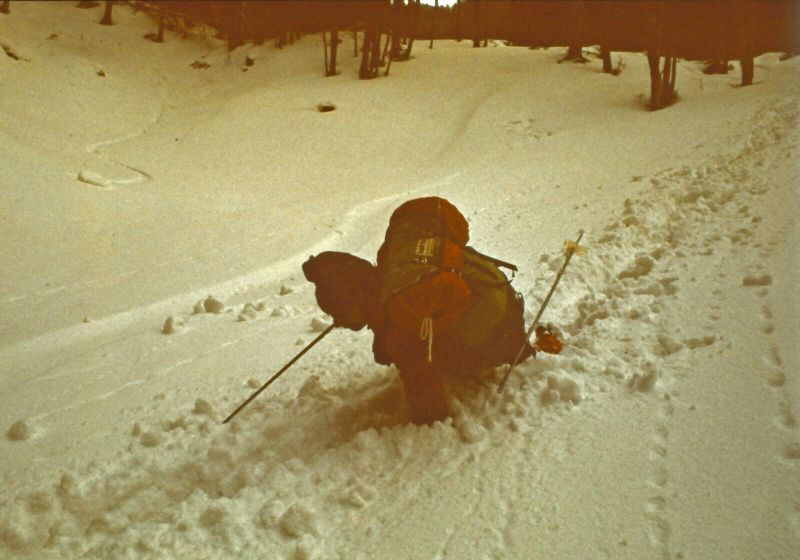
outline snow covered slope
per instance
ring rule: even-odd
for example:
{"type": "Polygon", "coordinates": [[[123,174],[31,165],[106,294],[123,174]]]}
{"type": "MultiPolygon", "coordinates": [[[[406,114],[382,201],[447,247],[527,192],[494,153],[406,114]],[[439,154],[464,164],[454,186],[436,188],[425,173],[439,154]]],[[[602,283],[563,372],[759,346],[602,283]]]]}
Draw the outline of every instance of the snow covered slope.
{"type": "Polygon", "coordinates": [[[601,74],[599,60],[587,65],[555,64],[562,52],[441,42],[392,67],[390,77],[361,83],[345,47],[340,76],[322,79],[321,40],[311,36],[286,49],[248,45],[229,53],[217,40],[202,36],[155,45],[141,38],[155,26],[145,16],[117,6],[114,27],[99,26],[100,10],[78,10],[70,3],[12,2],[10,16],[0,16],[0,43],[18,57],[0,56],[0,269],[0,558],[484,558],[795,559],[800,549],[800,494],[798,262],[798,59],[758,58],[754,87],[737,88],[737,76],[705,76],[696,62],[679,63],[679,104],[657,113],[644,111],[648,69],[643,56],[620,52],[625,70],[617,77],[601,74]],[[526,298],[530,321],[562,262],[562,243],[584,229],[587,254],[574,259],[544,317],[562,330],[566,351],[520,365],[502,395],[495,391],[503,370],[452,385],[454,418],[430,427],[409,426],[397,371],[373,363],[369,334],[336,331],[228,425],[219,422],[327,324],[299,267],[309,254],[335,248],[373,259],[392,209],[408,198],[434,194],[451,199],[468,217],[475,247],[521,265],[516,285],[526,298]],[[319,114],[319,103],[333,103],[337,110],[319,114]]]}

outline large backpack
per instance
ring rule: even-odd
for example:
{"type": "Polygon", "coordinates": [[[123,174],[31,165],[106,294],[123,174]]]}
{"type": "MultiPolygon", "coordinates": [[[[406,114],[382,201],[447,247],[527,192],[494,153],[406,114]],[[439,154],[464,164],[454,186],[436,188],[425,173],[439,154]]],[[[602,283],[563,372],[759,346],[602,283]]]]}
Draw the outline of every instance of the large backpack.
{"type": "Polygon", "coordinates": [[[469,234],[467,221],[454,205],[438,196],[411,200],[398,207],[392,215],[384,242],[378,252],[378,270],[380,281],[380,300],[390,320],[412,334],[417,333],[429,342],[429,360],[433,341],[433,333],[441,333],[481,355],[483,365],[497,365],[510,362],[526,341],[522,298],[511,286],[509,280],[498,266],[504,266],[516,271],[513,266],[482,254],[467,245],[469,234]]]}

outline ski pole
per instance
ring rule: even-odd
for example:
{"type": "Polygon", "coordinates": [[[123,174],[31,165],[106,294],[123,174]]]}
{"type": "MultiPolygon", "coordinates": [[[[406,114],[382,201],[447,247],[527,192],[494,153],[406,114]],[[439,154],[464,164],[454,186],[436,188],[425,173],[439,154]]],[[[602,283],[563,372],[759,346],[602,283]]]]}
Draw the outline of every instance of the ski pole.
{"type": "MultiPolygon", "coordinates": [[[[566,250],[566,258],[553,283],[546,297],[542,303],[534,320],[530,327],[526,333],[526,341],[528,341],[539,321],[565,270],[577,248],[585,231],[580,230],[576,241],[568,246],[566,250]]],[[[502,391],[512,371],[520,361],[527,344],[521,347],[498,387],[498,393],[502,391]]]]}
{"type": "Polygon", "coordinates": [[[332,324],[303,349],[246,400],[237,407],[222,423],[226,424],[233,418],[246,406],[287,370],[307,352],[323,338],[331,332],[334,328],[336,324],[332,324]]]}

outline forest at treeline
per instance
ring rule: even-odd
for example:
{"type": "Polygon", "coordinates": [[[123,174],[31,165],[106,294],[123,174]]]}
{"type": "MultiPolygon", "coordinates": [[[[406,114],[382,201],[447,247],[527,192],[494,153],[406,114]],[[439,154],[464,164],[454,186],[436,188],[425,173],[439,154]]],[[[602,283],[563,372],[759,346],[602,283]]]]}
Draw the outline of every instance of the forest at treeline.
{"type": "Polygon", "coordinates": [[[770,52],[794,52],[800,47],[800,0],[462,0],[451,7],[434,7],[415,0],[211,0],[203,1],[179,0],[138,2],[189,15],[220,30],[235,41],[260,40],[277,37],[286,32],[309,33],[377,26],[382,33],[392,32],[405,37],[419,39],[499,39],[520,45],[545,47],[575,44],[607,45],[610,50],[638,52],[655,49],[684,58],[722,58],[733,59],[770,52]]]}
{"type": "MultiPolygon", "coordinates": [[[[674,87],[677,58],[716,61],[727,68],[727,60],[740,60],[743,86],[753,82],[753,58],[767,52],[800,53],[800,0],[460,0],[452,7],[437,7],[414,0],[173,0],[118,1],[106,0],[102,23],[112,24],[112,6],[126,4],[151,13],[158,22],[158,32],[151,37],[163,42],[165,28],[181,32],[197,24],[212,26],[232,48],[249,42],[260,43],[273,38],[280,47],[300,34],[321,33],[325,41],[325,75],[336,75],[336,50],[341,32],[362,33],[360,78],[375,78],[387,60],[408,60],[414,40],[450,39],[471,41],[475,47],[485,46],[488,39],[504,41],[511,45],[534,47],[569,46],[573,57],[580,58],[581,46],[599,45],[604,56],[604,71],[611,72],[609,52],[646,52],[650,63],[651,83],[651,108],[667,106],[675,99],[674,87]]],[[[77,1],[77,7],[92,8],[102,4],[95,1],[77,1]]],[[[9,0],[3,0],[0,10],[9,14],[9,0]]]]}

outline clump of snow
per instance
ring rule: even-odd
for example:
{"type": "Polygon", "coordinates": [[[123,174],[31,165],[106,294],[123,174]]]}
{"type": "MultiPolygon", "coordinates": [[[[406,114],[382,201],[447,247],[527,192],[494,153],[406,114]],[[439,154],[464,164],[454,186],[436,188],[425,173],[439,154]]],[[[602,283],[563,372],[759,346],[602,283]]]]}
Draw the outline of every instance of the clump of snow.
{"type": "Polygon", "coordinates": [[[199,398],[200,399],[196,399],[193,410],[194,414],[198,414],[210,416],[214,416],[214,408],[207,400],[199,398]]]}
{"type": "Polygon", "coordinates": [[[203,308],[206,312],[211,313],[218,314],[224,312],[226,307],[225,303],[211,295],[209,295],[203,302],[203,308]]]}
{"type": "Polygon", "coordinates": [[[717,335],[708,335],[708,336],[692,338],[686,338],[683,342],[688,348],[692,349],[696,349],[705,347],[710,346],[715,343],[717,339],[717,335]]]}
{"type": "Polygon", "coordinates": [[[630,266],[618,274],[618,279],[624,279],[628,278],[637,279],[650,273],[654,266],[655,262],[650,255],[642,254],[636,256],[634,262],[629,265],[630,266]]]}
{"type": "Polygon", "coordinates": [[[786,459],[795,460],[800,460],[800,443],[795,442],[785,445],[783,454],[786,459]]]}
{"type": "Polygon", "coordinates": [[[8,57],[16,61],[23,60],[13,47],[7,44],[3,43],[0,46],[8,57]]]}
{"type": "Polygon", "coordinates": [[[268,529],[276,525],[281,519],[287,509],[283,502],[279,499],[273,499],[266,502],[259,510],[258,515],[260,523],[263,528],[268,529]]]}
{"type": "Polygon", "coordinates": [[[258,316],[258,310],[257,306],[249,302],[245,303],[241,311],[238,316],[238,321],[246,321],[256,319],[258,316]]]}
{"type": "Polygon", "coordinates": [[[560,401],[572,403],[576,405],[580,403],[582,399],[581,390],[577,382],[565,376],[561,377],[552,375],[547,377],[546,386],[540,391],[540,400],[543,405],[550,405],[560,401]]]}
{"type": "Polygon", "coordinates": [[[165,440],[162,434],[152,431],[147,431],[142,433],[139,437],[140,443],[145,447],[156,447],[161,444],[165,440]]]}
{"type": "Polygon", "coordinates": [[[318,535],[317,515],[315,511],[307,505],[301,504],[292,504],[280,518],[278,524],[281,530],[289,537],[298,538],[307,535],[318,535]]]}
{"type": "Polygon", "coordinates": [[[310,326],[312,332],[322,332],[331,326],[332,322],[331,318],[328,316],[318,316],[311,319],[310,326]]]}
{"type": "Polygon", "coordinates": [[[667,334],[658,334],[659,352],[660,354],[666,356],[674,353],[679,351],[684,348],[684,344],[675,340],[667,334]]]}
{"type": "Polygon", "coordinates": [[[643,373],[634,373],[628,381],[627,383],[629,388],[635,391],[642,392],[649,392],[654,389],[658,378],[658,373],[654,370],[643,373]]]}
{"type": "Polygon", "coordinates": [[[169,316],[166,320],[162,327],[162,333],[169,335],[179,332],[185,327],[185,322],[182,318],[174,316],[169,316]]]}
{"type": "Polygon", "coordinates": [[[743,286],[755,287],[756,286],[767,286],[772,284],[773,280],[771,274],[757,274],[755,275],[748,275],[743,278],[742,283],[743,286]]]}
{"type": "Polygon", "coordinates": [[[29,421],[23,419],[15,422],[11,425],[7,432],[7,436],[10,440],[17,441],[22,441],[30,439],[32,436],[34,431],[29,421]]]}
{"type": "Polygon", "coordinates": [[[464,441],[468,443],[475,443],[484,439],[487,435],[487,429],[474,419],[472,418],[464,418],[461,422],[457,423],[461,435],[464,441]]]}
{"type": "Polygon", "coordinates": [[[290,294],[294,292],[294,290],[292,287],[285,285],[281,285],[279,292],[279,295],[284,296],[290,294]]]}
{"type": "Polygon", "coordinates": [[[89,170],[82,170],[77,174],[77,179],[82,182],[90,185],[102,187],[106,187],[107,185],[106,180],[103,176],[96,172],[89,170]]]}
{"type": "Polygon", "coordinates": [[[271,317],[288,317],[292,315],[292,311],[290,307],[286,306],[280,306],[275,308],[274,308],[270,314],[271,317]]]}

